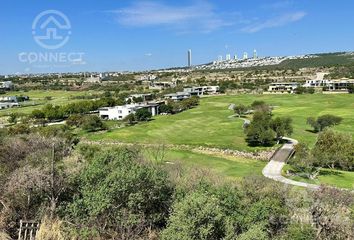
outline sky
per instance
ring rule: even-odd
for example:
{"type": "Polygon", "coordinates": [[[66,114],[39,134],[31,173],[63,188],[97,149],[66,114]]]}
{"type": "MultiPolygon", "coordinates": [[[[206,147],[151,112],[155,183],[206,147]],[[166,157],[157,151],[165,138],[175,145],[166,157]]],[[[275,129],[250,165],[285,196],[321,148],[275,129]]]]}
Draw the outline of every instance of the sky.
{"type": "Polygon", "coordinates": [[[333,1],[329,0],[201,0],[158,1],[148,0],[143,1],[135,0],[65,0],[55,1],[33,0],[0,0],[0,74],[93,71],[103,72],[108,71],[135,71],[185,66],[187,62],[187,50],[192,49],[192,64],[201,64],[216,60],[218,56],[228,54],[242,56],[243,52],[251,53],[255,48],[260,56],[279,56],[354,50],[354,1],[350,0],[333,1]]]}

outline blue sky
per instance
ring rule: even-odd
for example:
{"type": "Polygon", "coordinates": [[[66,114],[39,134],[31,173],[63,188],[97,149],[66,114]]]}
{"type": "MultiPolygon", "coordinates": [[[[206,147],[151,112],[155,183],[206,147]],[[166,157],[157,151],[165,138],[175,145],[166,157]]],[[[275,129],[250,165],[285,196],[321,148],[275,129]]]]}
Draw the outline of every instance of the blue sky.
{"type": "Polygon", "coordinates": [[[166,67],[185,66],[187,62],[187,49],[193,49],[193,64],[205,63],[216,59],[218,55],[235,54],[241,55],[245,51],[250,53],[256,48],[260,56],[290,55],[310,53],[342,51],[354,51],[354,1],[350,0],[333,1],[329,0],[246,0],[201,0],[157,1],[99,0],[95,1],[81,0],[40,1],[36,0],[1,0],[0,6],[0,74],[47,72],[110,71],[156,69],[166,67]],[[66,15],[70,22],[70,39],[63,47],[53,50],[44,49],[35,42],[32,33],[32,24],[36,16],[45,10],[57,10],[66,15]],[[69,64],[62,65],[23,62],[19,60],[19,54],[24,53],[84,53],[83,57],[69,64]]]}

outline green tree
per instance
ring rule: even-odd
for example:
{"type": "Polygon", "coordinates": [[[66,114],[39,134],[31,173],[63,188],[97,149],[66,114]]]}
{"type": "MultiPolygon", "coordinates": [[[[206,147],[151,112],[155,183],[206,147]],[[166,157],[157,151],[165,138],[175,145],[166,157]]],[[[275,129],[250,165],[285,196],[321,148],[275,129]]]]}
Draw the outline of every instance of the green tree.
{"type": "Polygon", "coordinates": [[[33,110],[30,116],[31,118],[36,119],[43,119],[45,118],[45,114],[42,110],[38,109],[34,109],[36,110],[33,110]]]}
{"type": "Polygon", "coordinates": [[[161,113],[169,113],[169,114],[173,113],[173,107],[169,104],[162,104],[161,106],[160,104],[159,111],[161,113]]]}
{"type": "Polygon", "coordinates": [[[277,139],[280,139],[285,136],[291,136],[292,132],[293,132],[293,128],[291,124],[292,123],[292,119],[289,117],[277,117],[271,121],[271,127],[276,134],[277,139]]]}
{"type": "Polygon", "coordinates": [[[65,208],[66,217],[71,221],[82,226],[91,227],[103,234],[115,232],[123,235],[115,235],[117,239],[135,239],[138,237],[132,234],[141,234],[142,230],[149,227],[153,229],[164,226],[168,213],[173,189],[168,179],[168,175],[156,165],[146,164],[142,163],[139,159],[139,155],[135,150],[122,148],[97,153],[80,175],[77,180],[78,185],[76,194],[72,202],[68,204],[65,208]]]}
{"type": "Polygon", "coordinates": [[[271,115],[267,112],[260,111],[256,111],[253,116],[253,119],[249,125],[245,128],[246,136],[246,141],[252,146],[259,146],[257,145],[265,146],[269,146],[274,144],[274,140],[276,136],[276,134],[271,128],[271,115]]]}
{"type": "Polygon", "coordinates": [[[333,168],[337,167],[346,170],[352,170],[354,166],[354,145],[351,134],[337,132],[331,129],[326,129],[325,131],[321,132],[318,136],[317,140],[313,149],[312,150],[313,157],[316,159],[316,164],[320,166],[324,166],[328,167],[333,168]]]}
{"type": "Polygon", "coordinates": [[[265,226],[262,224],[255,224],[249,228],[249,230],[243,233],[237,237],[237,240],[265,240],[269,239],[265,226]]]}
{"type": "Polygon", "coordinates": [[[175,240],[204,239],[221,239],[225,236],[224,223],[224,218],[225,218],[219,205],[219,201],[216,197],[209,196],[204,193],[195,192],[187,196],[181,201],[174,204],[172,214],[171,214],[167,228],[162,233],[162,239],[175,240]]]}
{"type": "Polygon", "coordinates": [[[131,125],[132,124],[136,121],[136,119],[135,114],[132,113],[128,115],[122,120],[125,122],[126,122],[131,125]]]}
{"type": "Polygon", "coordinates": [[[248,111],[248,107],[242,104],[238,104],[240,105],[236,105],[234,108],[234,112],[238,115],[239,118],[243,115],[248,111]]]}
{"type": "Polygon", "coordinates": [[[97,131],[100,130],[105,129],[105,126],[101,119],[98,116],[94,115],[88,115],[83,118],[81,126],[83,130],[85,130],[89,132],[97,131]]]}
{"type": "Polygon", "coordinates": [[[145,108],[141,108],[136,111],[135,116],[137,121],[146,121],[150,120],[152,116],[151,112],[147,109],[145,108]]]}
{"type": "Polygon", "coordinates": [[[311,125],[314,129],[315,132],[318,132],[323,130],[327,127],[332,127],[332,126],[340,124],[342,120],[342,118],[340,117],[328,114],[320,116],[316,119],[313,117],[309,117],[307,120],[307,124],[311,125]]]}

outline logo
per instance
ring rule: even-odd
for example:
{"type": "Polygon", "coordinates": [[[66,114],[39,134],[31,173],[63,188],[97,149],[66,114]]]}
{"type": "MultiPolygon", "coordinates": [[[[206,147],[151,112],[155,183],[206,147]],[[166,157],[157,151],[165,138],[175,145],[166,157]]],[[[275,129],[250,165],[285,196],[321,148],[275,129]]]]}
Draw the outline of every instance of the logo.
{"type": "Polygon", "coordinates": [[[71,25],[69,20],[66,15],[59,11],[55,10],[46,10],[37,15],[32,24],[32,34],[35,41],[38,45],[46,49],[54,50],[59,48],[65,45],[69,40],[71,33],[71,25]]]}

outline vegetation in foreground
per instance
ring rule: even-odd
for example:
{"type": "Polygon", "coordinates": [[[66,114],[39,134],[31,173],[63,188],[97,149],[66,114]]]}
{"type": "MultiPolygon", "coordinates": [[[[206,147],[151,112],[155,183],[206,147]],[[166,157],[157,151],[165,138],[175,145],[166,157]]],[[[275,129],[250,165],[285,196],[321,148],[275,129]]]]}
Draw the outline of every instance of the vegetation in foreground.
{"type": "Polygon", "coordinates": [[[104,150],[99,147],[83,145],[77,147],[71,137],[58,133],[54,135],[26,135],[9,137],[0,142],[1,185],[0,230],[2,235],[9,235],[16,238],[18,223],[20,219],[36,220],[42,222],[39,236],[48,236],[52,239],[195,239],[350,239],[353,235],[353,197],[350,193],[324,188],[314,193],[291,188],[260,177],[249,177],[242,180],[240,184],[235,184],[202,170],[193,168],[184,168],[180,165],[146,160],[137,148],[115,148],[104,150]]]}

